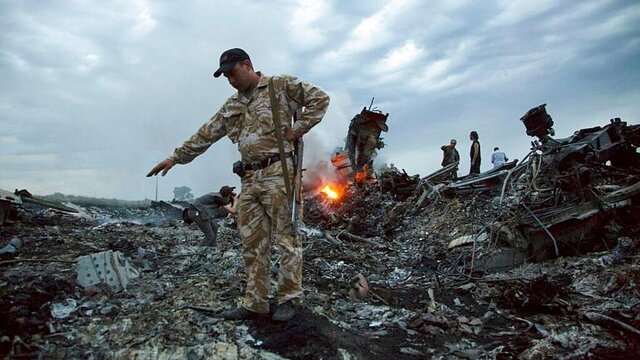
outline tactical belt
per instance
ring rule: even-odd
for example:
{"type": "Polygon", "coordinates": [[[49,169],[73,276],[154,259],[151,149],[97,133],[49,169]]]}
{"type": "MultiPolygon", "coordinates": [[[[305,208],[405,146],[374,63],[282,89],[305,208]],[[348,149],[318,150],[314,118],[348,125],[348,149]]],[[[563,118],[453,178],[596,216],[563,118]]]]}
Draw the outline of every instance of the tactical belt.
{"type": "MultiPolygon", "coordinates": [[[[259,161],[243,164],[243,171],[255,171],[263,169],[281,160],[279,154],[275,154],[259,161]]],[[[285,154],[285,158],[291,158],[294,154],[290,152],[285,154]]]]}

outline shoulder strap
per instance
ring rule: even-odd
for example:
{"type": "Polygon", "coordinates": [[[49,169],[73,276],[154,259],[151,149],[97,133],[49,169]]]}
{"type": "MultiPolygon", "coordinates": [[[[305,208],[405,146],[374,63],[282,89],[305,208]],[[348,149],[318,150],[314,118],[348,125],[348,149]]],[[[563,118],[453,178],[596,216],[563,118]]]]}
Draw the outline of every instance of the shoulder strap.
{"type": "Polygon", "coordinates": [[[282,166],[287,197],[289,203],[292,199],[292,193],[290,181],[288,171],[281,130],[282,129],[280,120],[278,116],[278,108],[277,110],[278,103],[276,99],[273,81],[273,77],[270,77],[268,85],[270,98],[272,111],[272,116],[275,127],[275,132],[278,143],[279,153],[280,159],[282,166]]]}

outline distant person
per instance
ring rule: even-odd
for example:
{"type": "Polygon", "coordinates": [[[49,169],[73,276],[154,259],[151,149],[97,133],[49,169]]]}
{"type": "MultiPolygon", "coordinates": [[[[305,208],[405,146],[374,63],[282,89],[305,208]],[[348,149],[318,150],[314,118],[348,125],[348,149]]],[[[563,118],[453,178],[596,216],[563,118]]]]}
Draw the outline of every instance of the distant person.
{"type": "MultiPolygon", "coordinates": [[[[458,164],[460,160],[459,153],[455,147],[457,143],[456,139],[452,139],[448,145],[444,145],[440,148],[443,152],[443,159],[441,165],[444,167],[454,163],[458,164]]],[[[458,177],[457,176],[458,166],[456,165],[454,169],[452,169],[451,173],[454,179],[458,177]]]]}
{"type": "Polygon", "coordinates": [[[195,222],[203,233],[205,238],[200,244],[202,246],[217,247],[217,238],[218,224],[215,220],[226,215],[220,212],[220,208],[226,210],[226,213],[235,214],[237,207],[237,196],[233,191],[236,187],[222,186],[218,192],[209,193],[197,198],[190,203],[189,207],[185,208],[183,212],[183,220],[188,224],[195,222]]]}
{"type": "Polygon", "coordinates": [[[479,140],[478,142],[479,137],[477,131],[470,131],[470,139],[472,143],[470,150],[470,175],[477,175],[480,173],[481,157],[481,150],[479,140]]]}
{"type": "Polygon", "coordinates": [[[500,167],[503,164],[509,160],[504,152],[500,151],[499,147],[495,147],[494,149],[494,153],[492,155],[492,160],[491,160],[494,165],[494,168],[500,167]]]}

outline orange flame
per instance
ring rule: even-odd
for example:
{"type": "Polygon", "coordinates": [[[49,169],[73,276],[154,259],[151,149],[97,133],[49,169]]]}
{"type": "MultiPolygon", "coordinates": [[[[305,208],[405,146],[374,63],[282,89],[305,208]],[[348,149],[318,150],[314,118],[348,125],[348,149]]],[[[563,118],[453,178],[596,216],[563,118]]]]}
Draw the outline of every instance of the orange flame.
{"type": "Polygon", "coordinates": [[[335,187],[336,186],[331,186],[330,184],[326,184],[320,191],[322,193],[329,199],[331,200],[335,200],[339,199],[341,195],[340,190],[335,187]]]}

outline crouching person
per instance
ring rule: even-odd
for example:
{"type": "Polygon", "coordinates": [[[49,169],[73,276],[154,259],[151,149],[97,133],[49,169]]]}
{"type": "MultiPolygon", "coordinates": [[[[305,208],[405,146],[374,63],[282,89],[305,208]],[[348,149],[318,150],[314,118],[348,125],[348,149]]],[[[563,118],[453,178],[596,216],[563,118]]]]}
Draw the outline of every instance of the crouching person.
{"type": "Polygon", "coordinates": [[[233,191],[235,187],[224,186],[217,192],[209,193],[195,199],[188,207],[183,210],[183,220],[188,224],[195,222],[204,235],[204,240],[199,244],[203,246],[217,247],[217,234],[218,228],[217,219],[224,217],[228,214],[236,214],[237,204],[237,196],[233,191]]]}

